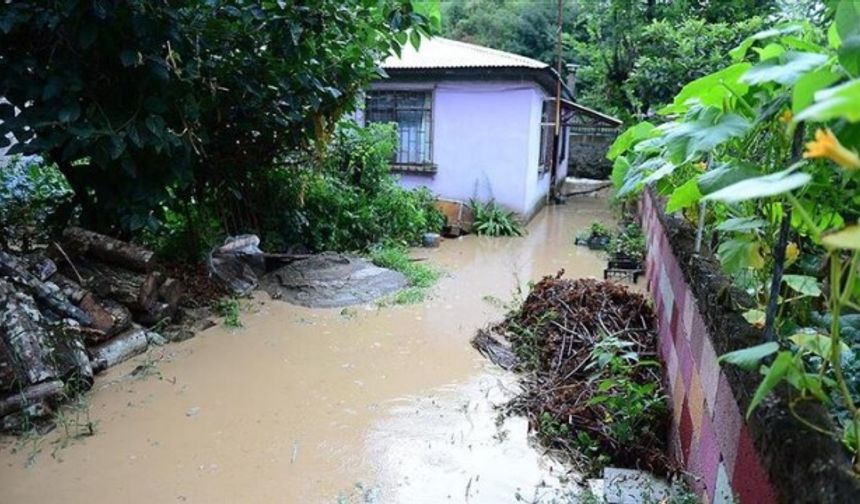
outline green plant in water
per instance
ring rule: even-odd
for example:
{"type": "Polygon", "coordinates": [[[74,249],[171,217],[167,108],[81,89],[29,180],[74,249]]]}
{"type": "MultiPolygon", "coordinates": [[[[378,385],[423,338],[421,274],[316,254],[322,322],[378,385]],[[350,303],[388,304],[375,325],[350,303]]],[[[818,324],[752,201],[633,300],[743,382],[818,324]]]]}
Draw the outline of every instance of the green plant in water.
{"type": "Polygon", "coordinates": [[[641,228],[638,224],[633,223],[628,225],[621,233],[611,238],[607,250],[611,255],[639,259],[643,259],[645,254],[646,240],[641,228]]]}
{"type": "Polygon", "coordinates": [[[413,260],[409,255],[408,249],[402,246],[389,244],[371,247],[368,256],[375,265],[400,272],[406,277],[409,283],[408,287],[382,300],[379,304],[383,306],[392,305],[412,304],[424,301],[428,297],[430,288],[438,281],[442,274],[438,269],[418,261],[413,260]]]}
{"type": "Polygon", "coordinates": [[[512,212],[507,211],[493,200],[485,204],[473,199],[470,203],[474,216],[473,228],[476,234],[487,236],[522,236],[524,233],[523,227],[517,216],[512,212]]]}
{"type": "Polygon", "coordinates": [[[244,326],[240,318],[241,312],[241,308],[240,301],[234,297],[223,297],[214,304],[214,309],[217,314],[223,317],[223,326],[230,328],[240,328],[244,326]]]}

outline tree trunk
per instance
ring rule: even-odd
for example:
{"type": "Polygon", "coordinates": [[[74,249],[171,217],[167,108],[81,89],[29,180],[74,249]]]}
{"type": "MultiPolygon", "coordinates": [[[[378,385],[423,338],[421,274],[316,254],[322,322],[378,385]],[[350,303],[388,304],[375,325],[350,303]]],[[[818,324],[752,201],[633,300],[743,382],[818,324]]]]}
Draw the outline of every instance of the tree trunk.
{"type": "Polygon", "coordinates": [[[12,360],[18,382],[23,386],[39,383],[57,377],[57,372],[50,355],[50,344],[48,331],[40,325],[42,317],[33,298],[21,292],[17,292],[10,283],[0,278],[0,336],[12,360]]]}
{"type": "Polygon", "coordinates": [[[8,276],[12,281],[28,288],[36,299],[58,314],[75,320],[88,327],[92,322],[89,316],[77,307],[67,301],[61,294],[56,286],[41,281],[27,270],[25,266],[13,256],[0,250],[0,275],[8,276]]]}
{"type": "Polygon", "coordinates": [[[90,350],[93,369],[97,372],[101,371],[115,365],[139,354],[146,350],[148,345],[145,330],[139,326],[135,325],[128,330],[109,341],[95,347],[90,350]]]}
{"type": "Polygon", "coordinates": [[[65,245],[70,254],[77,255],[88,255],[108,263],[144,273],[151,272],[155,264],[155,256],[153,252],[137,245],[76,227],[69,227],[64,232],[65,245]]]}
{"type": "Polygon", "coordinates": [[[56,380],[33,385],[20,391],[22,392],[12,394],[0,400],[0,417],[19,411],[36,402],[56,402],[64,392],[64,385],[62,381],[56,380]]]}
{"type": "Polygon", "coordinates": [[[98,331],[89,331],[84,334],[84,338],[87,344],[91,345],[101,343],[129,327],[132,321],[132,315],[128,308],[119,303],[109,299],[100,299],[90,293],[86,293],[79,305],[93,320],[92,328],[98,331]]]}

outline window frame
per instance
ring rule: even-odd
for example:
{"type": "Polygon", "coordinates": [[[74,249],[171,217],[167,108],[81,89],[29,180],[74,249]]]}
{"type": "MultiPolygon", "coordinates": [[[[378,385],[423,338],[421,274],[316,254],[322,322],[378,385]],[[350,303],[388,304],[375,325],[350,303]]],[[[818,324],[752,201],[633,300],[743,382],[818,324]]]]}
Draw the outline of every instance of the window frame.
{"type": "Polygon", "coordinates": [[[366,93],[364,116],[366,124],[377,122],[393,122],[398,125],[397,130],[397,147],[390,162],[392,171],[428,173],[436,173],[437,167],[433,162],[434,110],[435,94],[433,88],[405,88],[403,89],[372,89],[366,93]],[[401,132],[398,119],[398,113],[403,111],[422,111],[422,124],[426,117],[427,129],[421,133],[425,138],[420,139],[421,145],[419,152],[426,152],[425,159],[418,161],[397,159],[406,151],[409,158],[408,150],[401,151],[401,132]],[[424,105],[419,107],[413,106],[398,106],[398,95],[423,95],[424,105]],[[373,105],[374,95],[390,95],[392,99],[392,105],[385,108],[373,105]],[[374,115],[390,116],[391,120],[371,120],[374,115]]]}

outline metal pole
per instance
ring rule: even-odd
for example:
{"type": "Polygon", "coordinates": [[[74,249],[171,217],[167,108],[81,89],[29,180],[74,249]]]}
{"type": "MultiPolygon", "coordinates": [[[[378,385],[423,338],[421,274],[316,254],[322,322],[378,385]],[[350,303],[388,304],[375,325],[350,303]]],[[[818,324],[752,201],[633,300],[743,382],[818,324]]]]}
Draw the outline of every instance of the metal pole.
{"type": "Polygon", "coordinates": [[[554,131],[553,159],[551,163],[550,186],[549,196],[551,201],[555,201],[557,194],[556,186],[557,182],[557,175],[560,153],[560,135],[561,127],[560,123],[561,115],[561,97],[562,85],[561,81],[562,55],[562,6],[563,0],[557,0],[557,13],[556,26],[557,30],[556,45],[556,95],[555,99],[556,103],[554,131]]]}

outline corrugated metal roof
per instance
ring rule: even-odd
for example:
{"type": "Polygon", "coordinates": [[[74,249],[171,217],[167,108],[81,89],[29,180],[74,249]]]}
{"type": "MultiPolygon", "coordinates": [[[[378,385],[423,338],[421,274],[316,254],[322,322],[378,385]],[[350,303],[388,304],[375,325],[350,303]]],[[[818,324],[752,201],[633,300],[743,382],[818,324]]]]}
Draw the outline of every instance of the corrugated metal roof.
{"type": "Polygon", "coordinates": [[[543,69],[548,68],[547,64],[533,59],[511,53],[476,45],[452,40],[440,37],[435,37],[428,39],[423,39],[417,52],[410,43],[403,47],[400,57],[393,55],[384,60],[382,67],[387,69],[476,68],[497,67],[543,69]]]}

